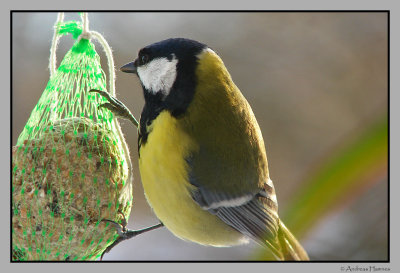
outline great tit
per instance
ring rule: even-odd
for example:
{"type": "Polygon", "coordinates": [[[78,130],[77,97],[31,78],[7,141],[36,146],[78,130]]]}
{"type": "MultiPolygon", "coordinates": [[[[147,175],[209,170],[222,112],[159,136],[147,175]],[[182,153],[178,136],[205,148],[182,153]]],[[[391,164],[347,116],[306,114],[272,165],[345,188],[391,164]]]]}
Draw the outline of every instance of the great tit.
{"type": "MultiPolygon", "coordinates": [[[[193,40],[181,38],[171,38],[147,46],[141,49],[134,61],[121,67],[120,71],[137,74],[142,86],[145,102],[141,115],[138,130],[139,167],[146,198],[159,220],[177,237],[204,245],[223,247],[243,244],[251,239],[269,248],[278,260],[308,260],[308,255],[300,244],[278,217],[278,205],[274,187],[269,175],[265,146],[260,128],[249,104],[233,81],[221,58],[207,45],[193,40]]],[[[129,117],[133,120],[129,110],[116,99],[110,98],[106,107],[122,116],[129,117]]]]}

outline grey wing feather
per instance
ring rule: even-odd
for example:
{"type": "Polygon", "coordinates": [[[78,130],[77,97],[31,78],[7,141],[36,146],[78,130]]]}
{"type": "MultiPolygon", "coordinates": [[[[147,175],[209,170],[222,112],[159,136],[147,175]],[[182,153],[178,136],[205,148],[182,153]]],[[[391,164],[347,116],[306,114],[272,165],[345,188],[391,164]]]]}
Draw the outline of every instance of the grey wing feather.
{"type": "Polygon", "coordinates": [[[257,242],[265,244],[264,240],[272,240],[276,238],[278,227],[278,221],[277,216],[272,213],[267,211],[257,198],[256,196],[255,198],[243,205],[234,207],[220,207],[217,211],[216,215],[226,223],[243,233],[257,242]]]}
{"type": "Polygon", "coordinates": [[[256,182],[251,184],[251,180],[258,179],[260,174],[256,171],[249,171],[250,175],[232,176],[230,171],[233,167],[227,167],[226,158],[223,160],[217,158],[210,160],[210,153],[202,152],[202,148],[199,154],[191,155],[185,159],[189,168],[189,181],[195,188],[191,193],[192,197],[202,209],[206,210],[216,215],[224,222],[245,235],[259,243],[268,246],[279,257],[280,249],[277,239],[277,235],[279,227],[279,218],[277,212],[278,207],[274,188],[271,180],[267,178],[261,187],[256,182]],[[245,191],[234,190],[227,193],[223,191],[223,187],[218,187],[220,180],[228,181],[235,180],[233,184],[237,186],[242,184],[245,191]],[[216,185],[215,189],[211,190],[208,185],[214,184],[210,181],[215,181],[216,185]]]}
{"type": "Polygon", "coordinates": [[[277,241],[277,235],[279,227],[279,218],[277,212],[277,206],[274,189],[266,183],[263,189],[259,192],[255,194],[250,193],[239,196],[230,196],[213,192],[199,186],[196,191],[192,193],[192,197],[203,209],[207,210],[216,215],[223,221],[245,235],[257,242],[264,245],[267,244],[276,255],[279,255],[279,244],[277,241]]]}

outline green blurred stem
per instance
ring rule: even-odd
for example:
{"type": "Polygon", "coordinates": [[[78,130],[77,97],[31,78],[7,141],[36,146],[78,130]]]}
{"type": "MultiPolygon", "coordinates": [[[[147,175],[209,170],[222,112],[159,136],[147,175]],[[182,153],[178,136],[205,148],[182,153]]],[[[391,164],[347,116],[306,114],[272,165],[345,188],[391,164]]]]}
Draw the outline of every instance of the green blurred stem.
{"type": "Polygon", "coordinates": [[[302,185],[294,194],[288,207],[282,214],[283,220],[292,232],[298,237],[302,237],[312,226],[318,219],[322,218],[324,214],[350,200],[355,199],[357,193],[368,187],[372,186],[372,182],[377,182],[380,177],[387,175],[388,153],[388,123],[387,114],[376,122],[371,125],[360,135],[342,148],[337,151],[324,162],[302,185]]]}

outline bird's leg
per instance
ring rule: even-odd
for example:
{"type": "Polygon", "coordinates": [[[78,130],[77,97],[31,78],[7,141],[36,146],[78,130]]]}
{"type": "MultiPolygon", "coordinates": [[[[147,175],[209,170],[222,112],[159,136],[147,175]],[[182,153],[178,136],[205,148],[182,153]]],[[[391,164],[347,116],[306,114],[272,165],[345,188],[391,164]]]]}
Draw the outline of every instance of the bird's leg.
{"type": "Polygon", "coordinates": [[[127,119],[133,123],[137,128],[138,126],[138,122],[128,108],[120,101],[114,97],[111,96],[108,92],[94,89],[92,89],[88,92],[97,93],[108,100],[106,101],[109,101],[98,106],[98,108],[105,108],[109,110],[115,115],[118,117],[122,118],[127,119]]]}
{"type": "Polygon", "coordinates": [[[150,227],[138,230],[129,230],[126,228],[127,222],[125,216],[121,213],[123,215],[123,219],[121,224],[119,224],[114,221],[106,219],[104,219],[101,221],[112,223],[110,224],[114,225],[117,230],[117,232],[119,236],[114,242],[105,249],[101,255],[100,260],[102,260],[105,253],[107,253],[118,244],[121,242],[134,237],[140,234],[159,228],[165,226],[161,223],[151,226],[150,227]]]}

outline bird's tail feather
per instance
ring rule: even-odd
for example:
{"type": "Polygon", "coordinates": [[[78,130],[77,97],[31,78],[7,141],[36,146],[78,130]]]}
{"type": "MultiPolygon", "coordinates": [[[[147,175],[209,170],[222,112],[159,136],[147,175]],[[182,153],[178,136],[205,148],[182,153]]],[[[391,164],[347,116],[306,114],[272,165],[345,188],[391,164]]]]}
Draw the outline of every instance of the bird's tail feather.
{"type": "Polygon", "coordinates": [[[304,261],[309,260],[308,254],[307,253],[295,237],[286,227],[281,220],[279,223],[278,238],[282,253],[283,259],[283,260],[287,260],[304,261]]]}

